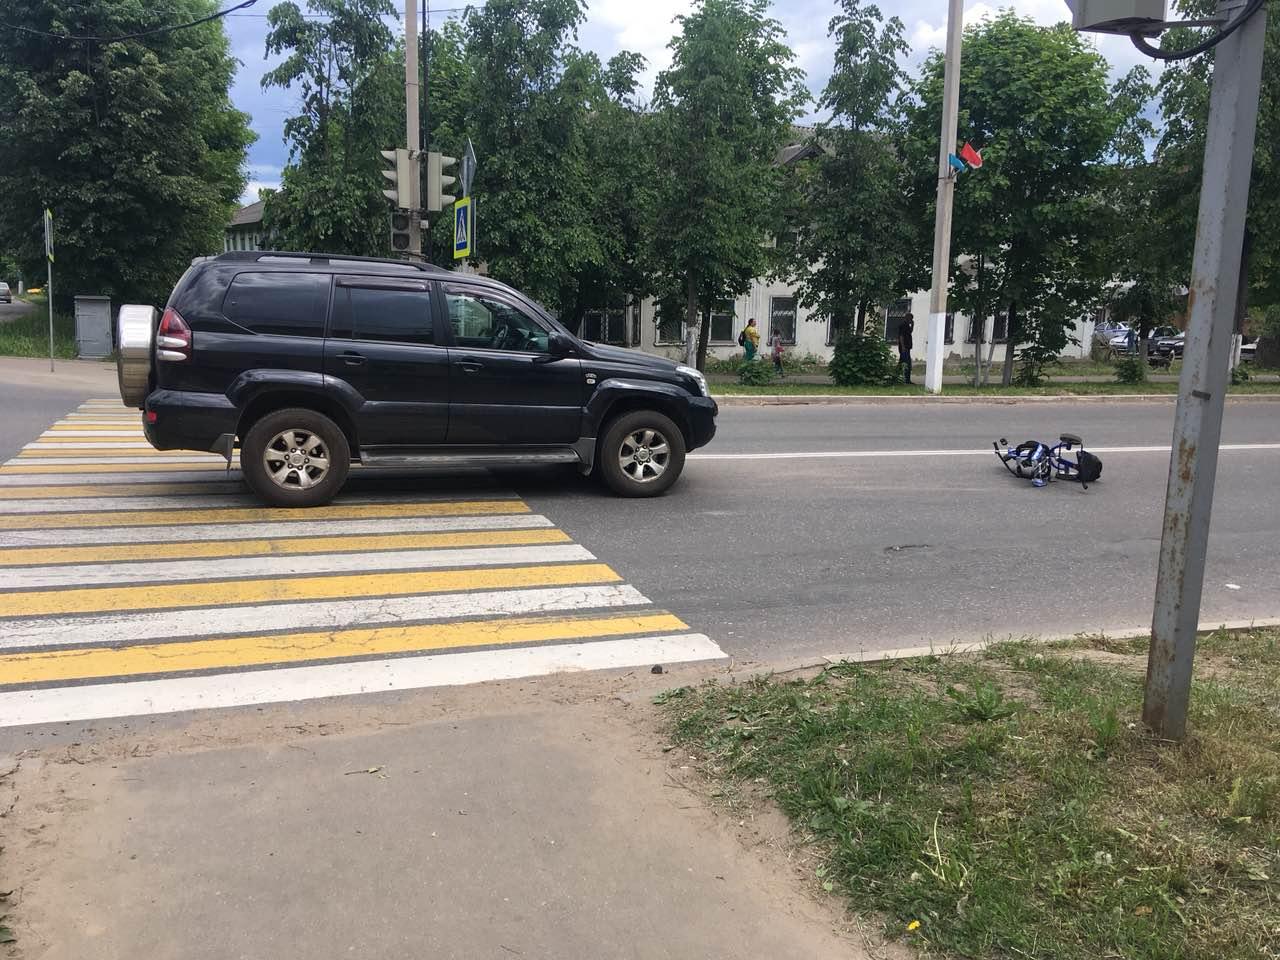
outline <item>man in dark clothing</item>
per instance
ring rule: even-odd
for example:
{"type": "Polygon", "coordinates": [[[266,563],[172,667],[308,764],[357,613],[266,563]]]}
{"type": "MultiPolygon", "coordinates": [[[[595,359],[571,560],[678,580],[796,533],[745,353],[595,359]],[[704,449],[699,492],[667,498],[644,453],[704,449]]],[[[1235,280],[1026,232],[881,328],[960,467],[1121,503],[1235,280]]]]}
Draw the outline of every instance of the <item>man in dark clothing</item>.
{"type": "Polygon", "coordinates": [[[904,381],[907,385],[912,383],[911,376],[912,363],[911,352],[913,345],[913,335],[914,323],[912,314],[908,312],[899,324],[897,343],[899,354],[899,361],[904,369],[904,381]]]}

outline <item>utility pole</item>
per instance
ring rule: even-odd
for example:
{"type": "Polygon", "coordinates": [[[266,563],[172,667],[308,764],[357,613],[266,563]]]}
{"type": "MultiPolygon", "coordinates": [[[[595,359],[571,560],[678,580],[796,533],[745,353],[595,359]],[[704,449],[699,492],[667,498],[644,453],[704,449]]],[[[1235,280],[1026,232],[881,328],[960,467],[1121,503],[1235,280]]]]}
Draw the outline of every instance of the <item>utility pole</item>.
{"type": "Polygon", "coordinates": [[[963,0],[949,0],[948,27],[945,55],[944,92],[939,159],[930,313],[927,338],[925,385],[929,393],[941,393],[946,312],[948,293],[953,200],[955,179],[949,157],[954,152],[957,139],[960,68],[963,22],[963,0]]]}
{"type": "MultiPolygon", "coordinates": [[[[1193,661],[1202,595],[1205,560],[1231,348],[1239,295],[1242,251],[1259,103],[1267,7],[1265,3],[1216,46],[1190,298],[1191,307],[1178,397],[1158,571],[1143,716],[1151,730],[1165,739],[1180,740],[1185,734],[1193,661]]],[[[1240,15],[1248,0],[1223,0],[1218,15],[1225,21],[1240,15]]]]}
{"type": "Polygon", "coordinates": [[[421,157],[419,103],[420,84],[418,62],[417,15],[417,0],[405,0],[404,6],[405,20],[405,85],[406,107],[406,146],[413,160],[412,166],[410,210],[410,239],[408,253],[411,259],[422,260],[421,215],[421,157]]]}

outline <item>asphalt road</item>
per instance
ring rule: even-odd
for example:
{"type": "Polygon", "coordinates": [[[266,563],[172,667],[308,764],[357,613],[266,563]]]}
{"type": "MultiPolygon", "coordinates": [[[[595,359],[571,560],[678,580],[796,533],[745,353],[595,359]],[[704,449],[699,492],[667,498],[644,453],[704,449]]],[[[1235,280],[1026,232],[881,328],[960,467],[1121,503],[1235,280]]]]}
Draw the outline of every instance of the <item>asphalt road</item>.
{"type": "MultiPolygon", "coordinates": [[[[1150,619],[1168,459],[1167,451],[1103,452],[1103,479],[1086,492],[1071,483],[1036,489],[1009,476],[989,451],[992,439],[1054,439],[1062,429],[1080,433],[1092,447],[1168,447],[1174,404],[1066,402],[1049,404],[969,403],[725,408],[716,442],[690,458],[685,477],[669,496],[653,502],[611,498],[592,482],[566,471],[356,481],[353,492],[513,490],[652,599],[740,658],[765,661],[1011,635],[1143,627],[1150,619]]],[[[1280,617],[1280,449],[1225,450],[1221,457],[1203,609],[1206,620],[1280,617]]],[[[76,403],[88,397],[112,395],[98,370],[78,384],[29,386],[0,377],[0,457],[7,458],[76,403]]],[[[1280,444],[1280,402],[1228,404],[1223,444],[1280,444]]]]}
{"type": "MultiPolygon", "coordinates": [[[[1068,429],[1096,447],[1169,446],[1174,404],[1065,402],[1050,404],[993,403],[725,408],[716,442],[690,459],[682,484],[660,502],[618,501],[599,494],[590,483],[565,484],[562,477],[516,485],[530,503],[613,563],[626,578],[735,655],[765,661],[980,638],[1142,627],[1150,623],[1168,460],[1168,452],[1103,453],[1103,479],[1085,492],[1072,483],[1037,489],[1008,475],[989,450],[992,439],[1051,439],[1068,429]],[[886,451],[883,457],[840,457],[835,453],[886,451]],[[784,453],[816,453],[822,456],[775,458],[784,453]],[[954,450],[975,451],[971,456],[943,455],[954,450]]],[[[1203,608],[1206,620],[1280,617],[1280,449],[1222,452],[1203,608]]],[[[1229,404],[1223,444],[1280,443],[1280,403],[1229,404]]]]}

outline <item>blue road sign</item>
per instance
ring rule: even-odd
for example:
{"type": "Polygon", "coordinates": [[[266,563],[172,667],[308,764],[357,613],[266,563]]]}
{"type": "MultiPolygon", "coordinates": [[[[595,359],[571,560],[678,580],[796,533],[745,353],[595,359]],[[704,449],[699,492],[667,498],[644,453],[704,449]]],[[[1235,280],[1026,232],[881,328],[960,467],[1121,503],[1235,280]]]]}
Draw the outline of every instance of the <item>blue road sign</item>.
{"type": "Polygon", "coordinates": [[[454,206],[454,236],[453,253],[454,259],[466,258],[472,254],[475,221],[474,212],[473,198],[469,196],[456,200],[454,206]]]}

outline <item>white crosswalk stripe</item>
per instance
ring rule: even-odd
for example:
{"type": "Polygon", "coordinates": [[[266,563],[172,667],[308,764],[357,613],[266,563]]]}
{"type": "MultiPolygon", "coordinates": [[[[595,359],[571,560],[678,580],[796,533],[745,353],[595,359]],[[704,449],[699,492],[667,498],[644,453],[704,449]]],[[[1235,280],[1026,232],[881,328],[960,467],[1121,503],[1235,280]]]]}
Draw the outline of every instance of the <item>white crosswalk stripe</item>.
{"type": "Polygon", "coordinates": [[[293,511],[262,507],[216,454],[150,449],[137,414],[114,401],[95,399],[66,416],[0,468],[0,727],[429,687],[549,673],[723,658],[719,646],[646,598],[591,552],[508,492],[490,490],[487,480],[442,492],[438,483],[416,492],[401,470],[384,474],[356,468],[355,476],[395,476],[393,489],[364,481],[329,507],[293,511]]]}

